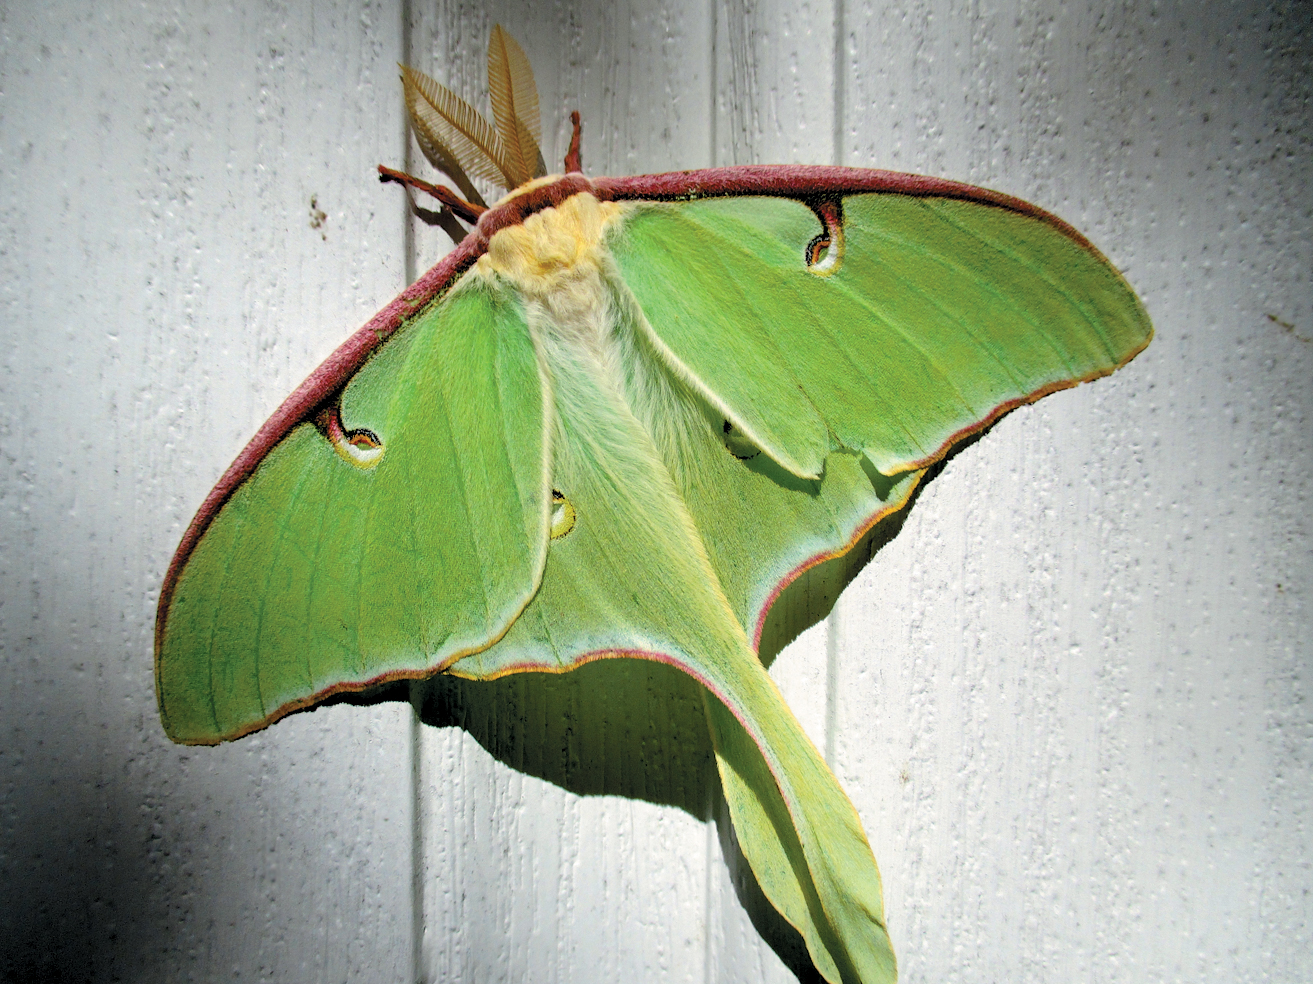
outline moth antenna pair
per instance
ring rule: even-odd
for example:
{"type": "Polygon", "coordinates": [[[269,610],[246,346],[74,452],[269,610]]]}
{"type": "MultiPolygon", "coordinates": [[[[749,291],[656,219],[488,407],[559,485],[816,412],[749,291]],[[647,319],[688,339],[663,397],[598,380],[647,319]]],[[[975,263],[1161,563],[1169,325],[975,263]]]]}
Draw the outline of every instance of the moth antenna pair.
{"type": "MultiPolygon", "coordinates": [[[[510,190],[548,173],[540,148],[541,130],[538,95],[530,63],[519,44],[498,24],[492,30],[488,51],[489,91],[495,125],[447,87],[423,73],[404,65],[400,66],[409,120],[425,159],[453,180],[464,199],[446,189],[380,164],[380,180],[397,182],[436,197],[454,216],[472,224],[488,206],[475,187],[470,175],[510,190]]],[[[580,171],[580,125],[578,112],[572,114],[573,134],[565,170],[580,171]]]]}

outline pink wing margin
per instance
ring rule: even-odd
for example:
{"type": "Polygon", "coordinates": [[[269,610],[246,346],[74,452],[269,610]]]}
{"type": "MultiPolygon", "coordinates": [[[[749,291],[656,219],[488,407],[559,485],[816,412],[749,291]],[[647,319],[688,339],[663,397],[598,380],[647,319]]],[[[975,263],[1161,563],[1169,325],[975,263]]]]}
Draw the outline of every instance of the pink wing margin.
{"type": "MultiPolygon", "coordinates": [[[[949,180],[889,171],[829,166],[754,165],[593,180],[575,172],[499,203],[483,214],[463,242],[353,334],[285,400],[248,443],[207,496],[184,533],[163,581],[156,616],[156,646],[162,638],[170,602],[183,566],[217,513],[268,453],[296,426],[311,419],[341,391],[377,348],[424,307],[441,297],[484,253],[493,234],[584,191],[604,201],[688,201],[706,198],[750,195],[784,197],[808,203],[850,194],[882,192],[916,196],[967,200],[1003,208],[1043,221],[1106,262],[1096,248],[1071,225],[1030,203],[1002,193],[949,180]]],[[[774,590],[758,616],[753,642],[757,645],[768,609],[785,587],[810,567],[847,552],[878,520],[902,507],[902,503],[876,512],[844,548],[817,555],[792,570],[774,590]]],[[[952,436],[941,448],[914,467],[922,467],[942,457],[953,443],[986,427],[1008,410],[1085,379],[1053,386],[1000,405],[982,421],[952,436]]]]}

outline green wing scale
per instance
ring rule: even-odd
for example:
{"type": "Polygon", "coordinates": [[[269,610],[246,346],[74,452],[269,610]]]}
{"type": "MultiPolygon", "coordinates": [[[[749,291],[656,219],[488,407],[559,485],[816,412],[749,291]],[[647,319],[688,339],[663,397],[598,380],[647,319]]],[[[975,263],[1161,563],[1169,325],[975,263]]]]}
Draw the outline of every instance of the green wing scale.
{"type": "Polygon", "coordinates": [[[768,898],[800,932],[827,980],[894,980],[877,868],[857,814],[756,657],[763,618],[782,588],[806,568],[850,549],[875,522],[904,506],[929,463],[1015,405],[1115,370],[1147,344],[1152,331],[1138,300],[1113,268],[1071,228],[1024,203],[952,183],[847,169],[757,168],[592,181],[577,175],[531,183],[488,212],[449,262],[386,312],[386,322],[294,399],[231,471],[191,527],[163,589],[156,636],[158,698],[166,729],[174,740],[205,744],[235,738],[337,691],[442,671],[481,680],[519,671],[565,671],[590,659],[623,656],[676,664],[705,685],[708,723],[738,840],[768,898]]]}

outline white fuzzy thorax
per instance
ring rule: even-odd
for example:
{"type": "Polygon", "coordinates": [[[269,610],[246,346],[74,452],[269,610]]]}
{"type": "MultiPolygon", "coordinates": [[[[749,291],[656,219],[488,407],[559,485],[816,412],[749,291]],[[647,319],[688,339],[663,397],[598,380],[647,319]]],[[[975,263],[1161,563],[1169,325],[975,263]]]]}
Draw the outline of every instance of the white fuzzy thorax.
{"type": "Polygon", "coordinates": [[[491,237],[487,252],[476,262],[475,275],[509,281],[519,290],[530,327],[549,346],[562,345],[578,350],[576,354],[595,362],[618,392],[622,378],[615,343],[614,312],[602,276],[604,260],[602,242],[607,226],[619,218],[623,207],[614,203],[603,203],[583,192],[556,206],[532,214],[521,224],[501,229],[491,237]]]}
{"type": "MultiPolygon", "coordinates": [[[[542,346],[555,375],[584,370],[644,427],[678,485],[691,481],[696,456],[690,453],[689,429],[712,426],[683,383],[647,341],[648,332],[633,330],[644,317],[619,275],[606,247],[607,234],[636,206],[602,202],[582,192],[528,217],[523,223],[497,231],[473,271],[475,276],[513,285],[524,303],[527,322],[542,346]]],[[[556,398],[570,404],[569,386],[558,390],[556,398]]]]}

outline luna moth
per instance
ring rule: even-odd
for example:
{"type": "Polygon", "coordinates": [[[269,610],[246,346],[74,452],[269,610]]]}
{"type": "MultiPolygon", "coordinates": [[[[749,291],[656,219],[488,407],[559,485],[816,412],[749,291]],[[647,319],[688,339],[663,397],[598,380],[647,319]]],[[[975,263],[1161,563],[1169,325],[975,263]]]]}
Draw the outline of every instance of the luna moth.
{"type": "Polygon", "coordinates": [[[578,114],[563,174],[545,176],[533,73],[516,43],[495,27],[488,57],[495,125],[431,78],[403,68],[406,101],[421,149],[462,194],[383,168],[386,176],[437,195],[459,245],[350,338],[275,411],[216,485],[185,532],[160,590],[155,643],[157,696],[164,729],[175,742],[206,745],[239,738],[335,694],[442,673],[483,681],[522,671],[561,672],[607,656],[671,663],[702,684],[706,717],[729,810],[742,850],[767,898],[798,931],[827,981],[891,982],[896,976],[876,863],[856,811],[757,658],[765,616],[783,588],[810,567],[848,551],[877,523],[903,508],[932,463],[1016,406],[1117,370],[1147,345],[1153,332],[1137,296],[1098,250],[1063,220],[1011,196],[938,178],[842,167],[754,166],[590,179],[580,167],[578,114]],[[487,208],[470,175],[509,190],[487,208]]]}

